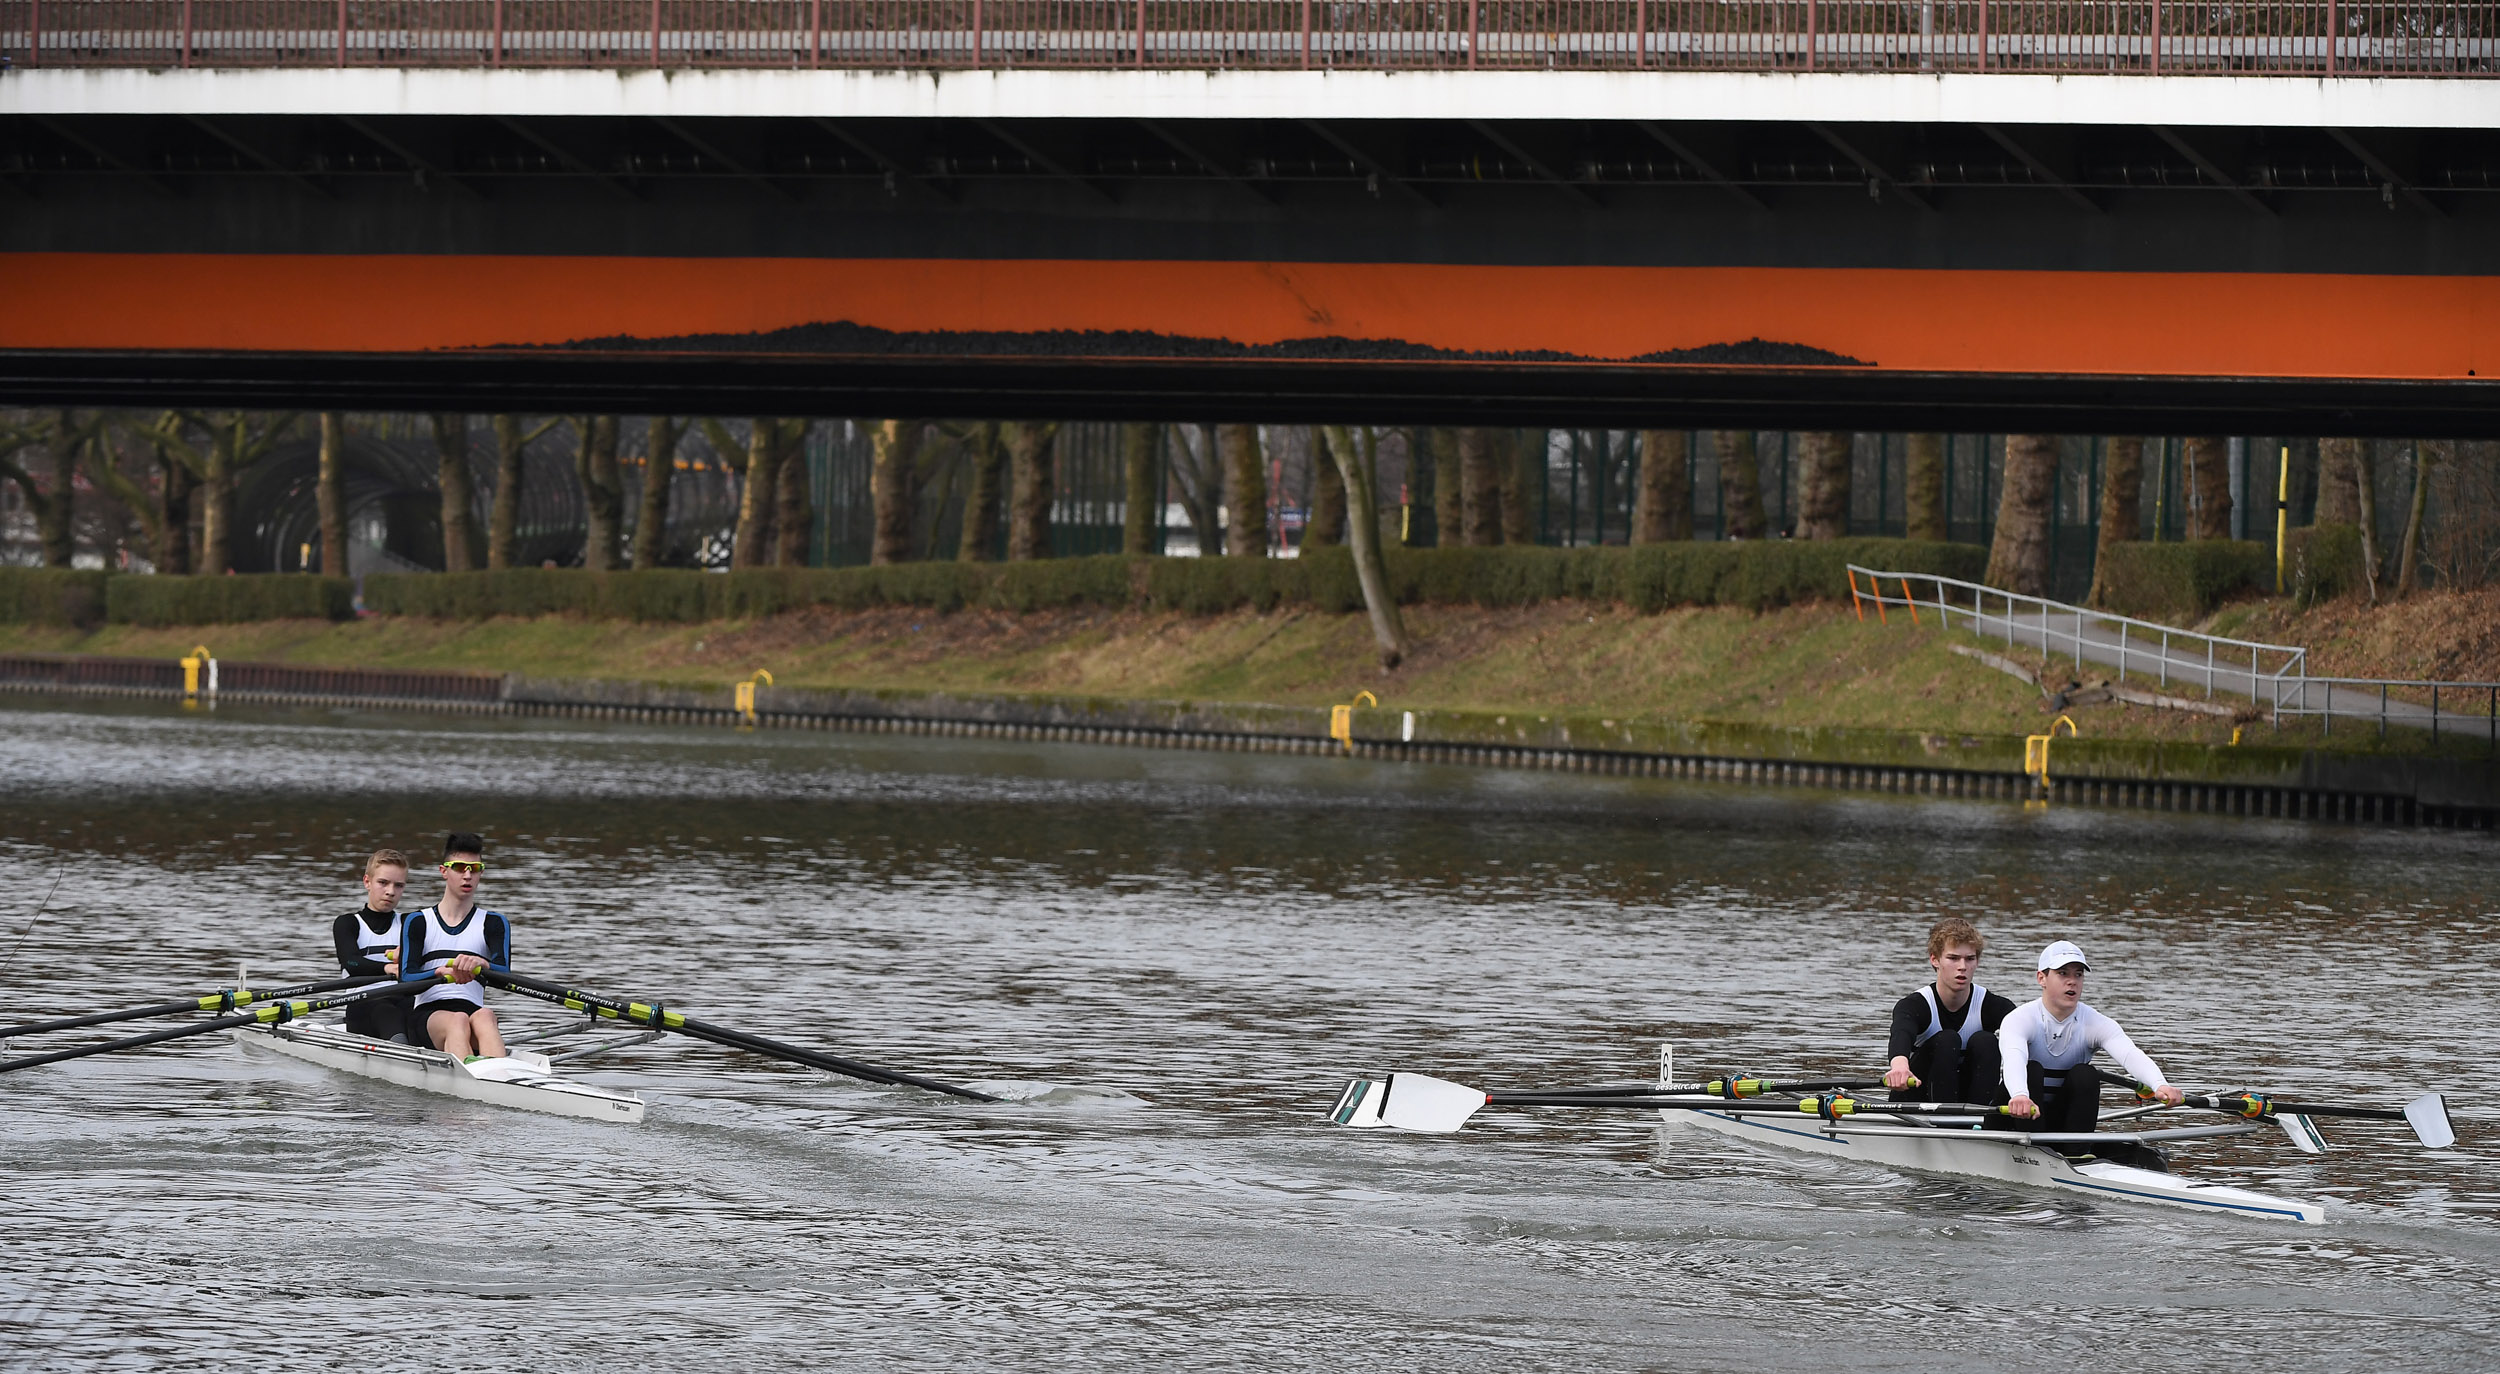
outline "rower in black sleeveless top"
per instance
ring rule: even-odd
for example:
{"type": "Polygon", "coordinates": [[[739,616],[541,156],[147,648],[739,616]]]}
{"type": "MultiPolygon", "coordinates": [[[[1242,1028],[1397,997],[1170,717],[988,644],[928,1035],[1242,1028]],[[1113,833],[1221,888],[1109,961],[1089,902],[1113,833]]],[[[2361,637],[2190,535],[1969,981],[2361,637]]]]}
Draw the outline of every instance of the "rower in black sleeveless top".
{"type": "Polygon", "coordinates": [[[1893,1011],[1887,1054],[1891,1061],[1884,1079],[1894,1101],[1992,1102],[2000,1065],[1996,1031],[2015,1004],[1974,982],[1985,940],[1967,920],[1948,917],[1930,929],[1927,958],[1937,974],[1934,984],[1902,998],[1893,1011]]]}
{"type": "MultiPolygon", "coordinates": [[[[395,905],[409,882],[409,864],[403,852],[388,848],[375,851],[366,862],[362,879],[367,896],[362,909],[341,915],[334,924],[334,948],[344,974],[384,979],[398,977],[397,956],[402,926],[395,905]]],[[[351,1003],[346,1010],[346,1031],[370,1039],[405,1043],[411,996],[380,996],[351,1003]]]]}

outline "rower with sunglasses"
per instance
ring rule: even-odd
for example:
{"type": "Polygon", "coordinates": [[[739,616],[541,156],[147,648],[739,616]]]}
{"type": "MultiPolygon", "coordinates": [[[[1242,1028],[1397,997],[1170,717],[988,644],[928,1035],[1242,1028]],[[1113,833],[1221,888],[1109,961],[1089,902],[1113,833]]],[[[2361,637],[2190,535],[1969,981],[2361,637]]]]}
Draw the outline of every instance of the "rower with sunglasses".
{"type": "Polygon", "coordinates": [[[506,1052],[493,1011],[487,1009],[475,978],[480,969],[510,971],[510,927],[503,914],[476,909],[475,898],[482,874],[482,839],[472,832],[455,832],[446,836],[441,866],[445,889],[437,906],[409,913],[403,920],[399,964],[403,980],[440,972],[447,980],[419,993],[412,1014],[410,1039],[460,1057],[503,1057],[506,1052]]]}

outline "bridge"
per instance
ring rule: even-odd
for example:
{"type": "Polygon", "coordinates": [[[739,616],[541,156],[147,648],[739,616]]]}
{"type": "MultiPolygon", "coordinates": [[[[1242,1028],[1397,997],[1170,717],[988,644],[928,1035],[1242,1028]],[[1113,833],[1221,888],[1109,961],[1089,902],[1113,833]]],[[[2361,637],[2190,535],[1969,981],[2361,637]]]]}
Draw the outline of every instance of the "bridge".
{"type": "Polygon", "coordinates": [[[1798,0],[1374,0],[0,0],[0,288],[0,400],[506,408],[1886,429],[2487,434],[2500,388],[2500,5],[1798,0]]]}

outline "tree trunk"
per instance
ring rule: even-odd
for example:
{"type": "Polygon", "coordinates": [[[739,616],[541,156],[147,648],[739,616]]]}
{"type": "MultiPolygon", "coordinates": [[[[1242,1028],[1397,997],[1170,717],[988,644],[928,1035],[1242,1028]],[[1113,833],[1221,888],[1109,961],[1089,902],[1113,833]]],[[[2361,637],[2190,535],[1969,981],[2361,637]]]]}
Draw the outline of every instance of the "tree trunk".
{"type": "Polygon", "coordinates": [[[2379,524],[2376,488],[2376,443],[2366,439],[2358,442],[2353,449],[2353,481],[2357,521],[2361,536],[2363,561],[2370,605],[2378,603],[2381,575],[2382,553],[2378,540],[2379,524]]]}
{"type": "Polygon", "coordinates": [[[205,471],[196,495],[202,513],[198,573],[217,577],[231,570],[231,532],[234,502],[234,470],[230,456],[240,442],[244,419],[240,416],[213,422],[205,452],[205,471]]]}
{"type": "Polygon", "coordinates": [[[1159,425],[1151,423],[1132,423],[1121,426],[1120,438],[1124,477],[1123,528],[1122,553],[1133,556],[1157,553],[1155,546],[1161,502],[1155,451],[1159,425]]]}
{"type": "Polygon", "coordinates": [[[1380,522],[1376,499],[1377,431],[1366,428],[1360,448],[1349,428],[1329,425],[1322,433],[1347,504],[1347,531],[1367,612],[1384,671],[1398,667],[1407,651],[1402,621],[1387,577],[1380,542],[1380,522]]]}
{"type": "Polygon", "coordinates": [[[1011,491],[1007,555],[1012,562],[1051,558],[1051,516],[1054,499],[1056,423],[1009,422],[1001,427],[1008,454],[1011,491]]]}
{"type": "Polygon", "coordinates": [[[158,505],[157,544],[153,552],[152,560],[158,573],[183,576],[192,570],[191,514],[195,499],[196,480],[190,468],[169,453],[160,451],[158,461],[161,477],[157,493],[158,505]]]}
{"type": "Polygon", "coordinates": [[[2419,586],[2418,575],[2426,512],[2431,468],[2437,459],[2448,455],[2434,451],[2434,443],[2443,449],[2447,446],[2443,441],[2416,442],[2413,447],[2413,484],[2408,516],[2399,546],[2395,593],[2400,598],[2411,595],[2419,586]]]}
{"type": "Polygon", "coordinates": [[[1905,436],[1905,538],[1916,541],[1945,542],[1950,540],[1945,501],[1946,435],[1930,433],[1915,433],[1905,436]]]}
{"type": "Polygon", "coordinates": [[[2111,437],[2106,441],[2103,480],[2093,578],[2086,602],[2096,606],[2105,605],[2105,578],[2113,545],[2138,539],[2142,525],[2141,501],[2143,437],[2111,437]]]}
{"type": "Polygon", "coordinates": [[[47,567],[66,568],[73,565],[75,549],[75,476],[80,449],[87,443],[87,435],[77,426],[73,412],[64,408],[56,414],[54,435],[47,447],[52,466],[48,500],[38,508],[38,529],[42,560],[47,567]]]}
{"type": "Polygon", "coordinates": [[[2367,441],[2353,438],[2324,438],[2319,441],[2319,463],[2318,490],[2313,523],[2355,525],[2360,523],[2359,498],[2356,486],[2356,474],[2359,464],[2358,452],[2367,441]]]}
{"type": "Polygon", "coordinates": [[[468,415],[435,415],[430,417],[438,455],[438,479],[444,570],[460,573],[474,569],[473,483],[468,463],[468,415]]]}
{"type": "Polygon", "coordinates": [[[1693,523],[1690,481],[1690,437],[1685,431],[1649,430],[1639,434],[1640,465],[1632,515],[1631,543],[1648,544],[1691,539],[1693,523]]]}
{"type": "Polygon", "coordinates": [[[317,486],[317,506],[321,545],[321,572],[330,576],[347,576],[349,570],[343,489],[344,450],[346,435],[344,416],[336,411],[321,414],[317,486]]]}
{"type": "Polygon", "coordinates": [[[1542,475],[1544,450],[1550,442],[1550,431],[1541,429],[1520,430],[1504,429],[1495,431],[1495,455],[1500,496],[1502,542],[1510,544],[1532,544],[1536,542],[1535,509],[1532,497],[1542,475]]]}
{"type": "Polygon", "coordinates": [[[496,480],[489,511],[486,566],[490,569],[505,569],[515,565],[518,512],[525,484],[524,452],[533,435],[524,432],[520,415],[496,414],[489,421],[496,443],[496,480]]]}
{"type": "Polygon", "coordinates": [[[766,565],[772,547],[780,449],[777,439],[778,424],[773,418],[757,417],[751,420],[740,494],[739,512],[733,535],[731,567],[736,570],[766,565]]]}
{"type": "Polygon", "coordinates": [[[1447,427],[1435,427],[1426,431],[1431,452],[1434,487],[1435,545],[1442,547],[1456,547],[1466,544],[1465,483],[1459,430],[1447,427]]]}
{"type": "Polygon", "coordinates": [[[1256,425],[1221,425],[1217,434],[1223,469],[1227,552],[1237,556],[1265,557],[1269,554],[1268,493],[1264,454],[1256,425]]]}
{"type": "Polygon", "coordinates": [[[2188,537],[2192,540],[2214,540],[2230,538],[2232,504],[2229,487],[2229,441],[2221,437],[2202,436],[2188,438],[2184,444],[2191,490],[2188,537]]]}
{"type": "Polygon", "coordinates": [[[1003,455],[998,423],[982,421],[968,438],[970,469],[957,556],[961,562],[986,562],[994,560],[1000,536],[1001,474],[1003,455]]]}
{"type": "Polygon", "coordinates": [[[1850,507],[1854,433],[1815,432],[1800,435],[1804,468],[1796,538],[1829,541],[1847,536],[1850,507]]]}
{"type": "MultiPolygon", "coordinates": [[[[887,565],[909,561],[918,495],[918,460],[927,424],[917,420],[887,420],[878,422],[872,432],[871,490],[873,513],[872,565],[887,565]]],[[[967,506],[967,529],[970,524],[970,512],[967,506]]]]}
{"type": "Polygon", "coordinates": [[[1330,447],[1336,441],[1315,427],[1311,431],[1312,498],[1301,547],[1306,550],[1334,546],[1345,541],[1349,498],[1339,461],[1330,447]]]}
{"type": "Polygon", "coordinates": [[[2059,461],[2057,437],[2045,435],[2010,435],[2006,437],[2004,473],[1994,541],[1984,579],[1991,586],[2033,596],[2046,596],[2049,586],[2053,501],[2059,461]]]}
{"type": "MultiPolygon", "coordinates": [[[[786,420],[776,431],[779,500],[776,515],[776,564],[783,567],[806,567],[810,562],[814,529],[813,491],[806,454],[806,438],[811,425],[807,420],[786,420]]],[[[904,507],[907,520],[913,514],[913,506],[904,507]]],[[[912,485],[916,491],[918,474],[915,467],[912,485]]]]}
{"type": "Polygon", "coordinates": [[[1715,438],[1719,469],[1722,510],[1727,539],[1760,539],[1765,525],[1761,493],[1756,431],[1718,431],[1715,438]]]}
{"type": "Polygon", "coordinates": [[[633,539],[632,566],[636,571],[662,567],[677,448],[688,427],[665,416],[655,416],[650,421],[640,500],[633,539]]]}
{"type": "Polygon", "coordinates": [[[584,569],[595,572],[611,571],[621,564],[622,482],[618,459],[619,421],[614,415],[588,416],[579,420],[580,441],[575,454],[575,469],[583,490],[585,520],[584,569]]]}
{"type": "Polygon", "coordinates": [[[1463,537],[1458,541],[1473,548],[1499,544],[1502,532],[1500,455],[1493,431],[1483,427],[1471,426],[1457,430],[1463,537]]]}

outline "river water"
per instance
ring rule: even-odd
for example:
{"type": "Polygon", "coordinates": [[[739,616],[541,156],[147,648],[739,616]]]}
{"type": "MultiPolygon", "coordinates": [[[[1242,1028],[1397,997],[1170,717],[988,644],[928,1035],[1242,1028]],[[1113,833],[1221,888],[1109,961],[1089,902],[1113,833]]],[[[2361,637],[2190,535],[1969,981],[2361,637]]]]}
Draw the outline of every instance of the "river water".
{"type": "MultiPolygon", "coordinates": [[[[247,962],[258,982],[324,977],[329,920],[358,902],[358,856],[384,843],[427,854],[450,827],[489,836],[486,902],[514,919],[517,967],[756,1031],[1032,1099],[996,1107],[853,1083],[679,1040],[625,1051],[584,1076],[643,1091],[650,1118],[630,1127],[504,1112],[327,1073],[204,1038],[8,1075],[0,1133],[0,1367],[92,1368],[235,1360],[288,1368],[1328,1367],[1723,1369],[2167,1368],[2254,1353],[2271,1368],[2487,1368],[2500,1330],[2500,1116],[2470,1091],[2500,1051],[2493,982],[2500,846],[2476,836],[1304,759],[1034,745],[77,704],[0,700],[0,998],[9,1021],[214,988],[247,962]],[[1923,977],[1923,930],[1952,912],[1994,938],[1981,979],[2024,1000],[2031,951],[2074,937],[2096,964],[2087,993],[2185,1084],[2391,1101],[2448,1089],[2462,1144],[2434,1154],[2373,1123],[2329,1123],[2330,1153],[2300,1157],[2269,1134],[2176,1150],[2183,1171],[2332,1202],[2325,1227],[2191,1215],[1786,1155],[1637,1118],[1491,1111],[1449,1138],[1319,1125],[1349,1075],[1405,1068],[1509,1087],[1644,1078],[1670,1041],[1681,1069],[1862,1072],[1879,1065],[1888,1005],[1923,977]]],[[[545,1024],[553,1009],[499,997],[509,1025],[545,1024]]]]}

